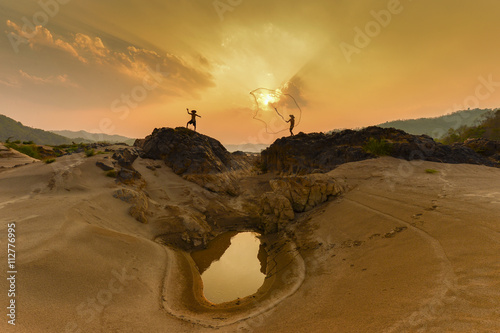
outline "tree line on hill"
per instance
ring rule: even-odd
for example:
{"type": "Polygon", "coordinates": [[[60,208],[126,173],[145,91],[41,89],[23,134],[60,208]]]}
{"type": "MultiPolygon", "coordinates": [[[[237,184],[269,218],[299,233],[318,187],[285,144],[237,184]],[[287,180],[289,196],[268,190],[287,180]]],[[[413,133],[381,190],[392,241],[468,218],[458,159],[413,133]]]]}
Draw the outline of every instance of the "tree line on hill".
{"type": "Polygon", "coordinates": [[[108,142],[112,143],[119,142],[123,142],[133,146],[135,139],[125,137],[118,135],[111,135],[100,133],[96,134],[83,131],[47,131],[26,126],[19,122],[4,115],[0,115],[0,142],[14,141],[25,142],[29,142],[41,145],[57,146],[66,144],[81,143],[108,142]]]}
{"type": "Polygon", "coordinates": [[[445,144],[450,144],[460,142],[464,142],[468,139],[473,138],[484,138],[484,139],[500,141],[500,109],[498,109],[491,113],[480,123],[476,125],[471,126],[467,126],[463,125],[455,129],[451,128],[448,131],[446,136],[439,141],[445,144]]]}
{"type": "Polygon", "coordinates": [[[416,135],[420,135],[424,134],[432,137],[435,139],[441,139],[448,135],[448,132],[451,128],[455,130],[461,127],[467,126],[465,127],[475,126],[479,124],[494,113],[494,109],[471,109],[458,111],[438,117],[403,120],[397,120],[375,125],[384,128],[394,128],[402,130],[410,134],[416,135]]]}

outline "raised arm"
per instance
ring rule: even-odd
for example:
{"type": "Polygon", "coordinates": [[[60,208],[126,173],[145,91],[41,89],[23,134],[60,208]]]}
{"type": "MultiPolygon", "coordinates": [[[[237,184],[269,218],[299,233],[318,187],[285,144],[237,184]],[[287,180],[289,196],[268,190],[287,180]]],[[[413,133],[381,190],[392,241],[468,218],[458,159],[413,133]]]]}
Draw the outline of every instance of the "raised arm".
{"type": "Polygon", "coordinates": [[[186,108],[188,114],[190,114],[189,110],[190,109],[186,108]]]}

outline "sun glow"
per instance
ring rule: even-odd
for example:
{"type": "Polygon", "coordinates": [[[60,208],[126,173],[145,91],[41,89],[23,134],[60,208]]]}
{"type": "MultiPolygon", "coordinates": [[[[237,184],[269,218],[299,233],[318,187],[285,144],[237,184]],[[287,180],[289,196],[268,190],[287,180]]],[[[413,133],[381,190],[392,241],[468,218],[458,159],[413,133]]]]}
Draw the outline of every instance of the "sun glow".
{"type": "Polygon", "coordinates": [[[261,93],[257,98],[258,102],[266,106],[272,106],[276,103],[280,101],[281,91],[277,90],[276,91],[275,93],[261,93]]]}

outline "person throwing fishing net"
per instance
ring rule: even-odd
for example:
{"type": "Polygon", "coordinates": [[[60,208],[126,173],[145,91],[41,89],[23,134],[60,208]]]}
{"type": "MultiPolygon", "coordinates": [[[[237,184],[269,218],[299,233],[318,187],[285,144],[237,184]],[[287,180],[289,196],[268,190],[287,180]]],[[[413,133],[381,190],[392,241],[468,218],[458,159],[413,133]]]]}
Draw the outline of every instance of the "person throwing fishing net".
{"type": "Polygon", "coordinates": [[[196,110],[192,110],[191,113],[188,108],[186,109],[188,114],[191,115],[191,120],[188,122],[187,123],[186,128],[188,128],[188,125],[191,124],[194,126],[194,131],[196,131],[196,117],[200,117],[201,119],[201,116],[197,115],[197,111],[196,110]]]}
{"type": "MultiPolygon", "coordinates": [[[[290,123],[290,128],[289,128],[291,136],[294,136],[293,131],[295,124],[295,119],[294,115],[290,115],[290,116],[289,120],[285,120],[286,123],[290,123]]],[[[274,107],[275,111],[283,118],[276,108],[277,107],[274,107]]]]}
{"type": "Polygon", "coordinates": [[[292,131],[295,125],[295,119],[294,115],[290,115],[290,119],[287,121],[285,122],[290,123],[290,130],[289,128],[291,136],[295,136],[294,135],[292,131]]]}

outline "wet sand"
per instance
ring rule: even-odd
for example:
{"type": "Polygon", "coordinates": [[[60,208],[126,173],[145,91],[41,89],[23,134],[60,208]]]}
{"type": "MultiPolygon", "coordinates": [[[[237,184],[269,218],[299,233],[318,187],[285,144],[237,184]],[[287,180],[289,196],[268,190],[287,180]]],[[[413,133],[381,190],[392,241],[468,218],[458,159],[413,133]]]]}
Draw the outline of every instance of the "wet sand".
{"type": "MultiPolygon", "coordinates": [[[[481,166],[420,162],[413,164],[390,157],[347,164],[331,172],[333,176],[345,180],[350,190],[341,197],[301,216],[287,231],[294,237],[282,248],[275,245],[275,255],[281,255],[276,272],[262,290],[257,302],[251,300],[238,306],[212,310],[196,296],[197,277],[185,253],[170,249],[153,240],[163,231],[160,223],[140,224],[128,214],[129,205],[112,197],[112,193],[121,187],[94,165],[103,155],[86,158],[82,154],[62,157],[52,164],[36,163],[0,172],[0,219],[4,237],[7,223],[16,222],[17,276],[17,326],[11,328],[4,319],[0,324],[1,332],[104,332],[310,332],[442,332],[500,331],[500,190],[500,170],[481,166]],[[436,174],[425,173],[425,169],[436,169],[436,174]]],[[[144,176],[151,209],[157,209],[162,199],[173,205],[192,200],[203,189],[178,177],[165,167],[152,172],[146,169],[147,161],[139,159],[134,165],[144,176]]],[[[8,291],[7,279],[1,279],[0,290],[8,291]]],[[[6,251],[1,251],[0,260],[6,263],[6,251]]]]}

